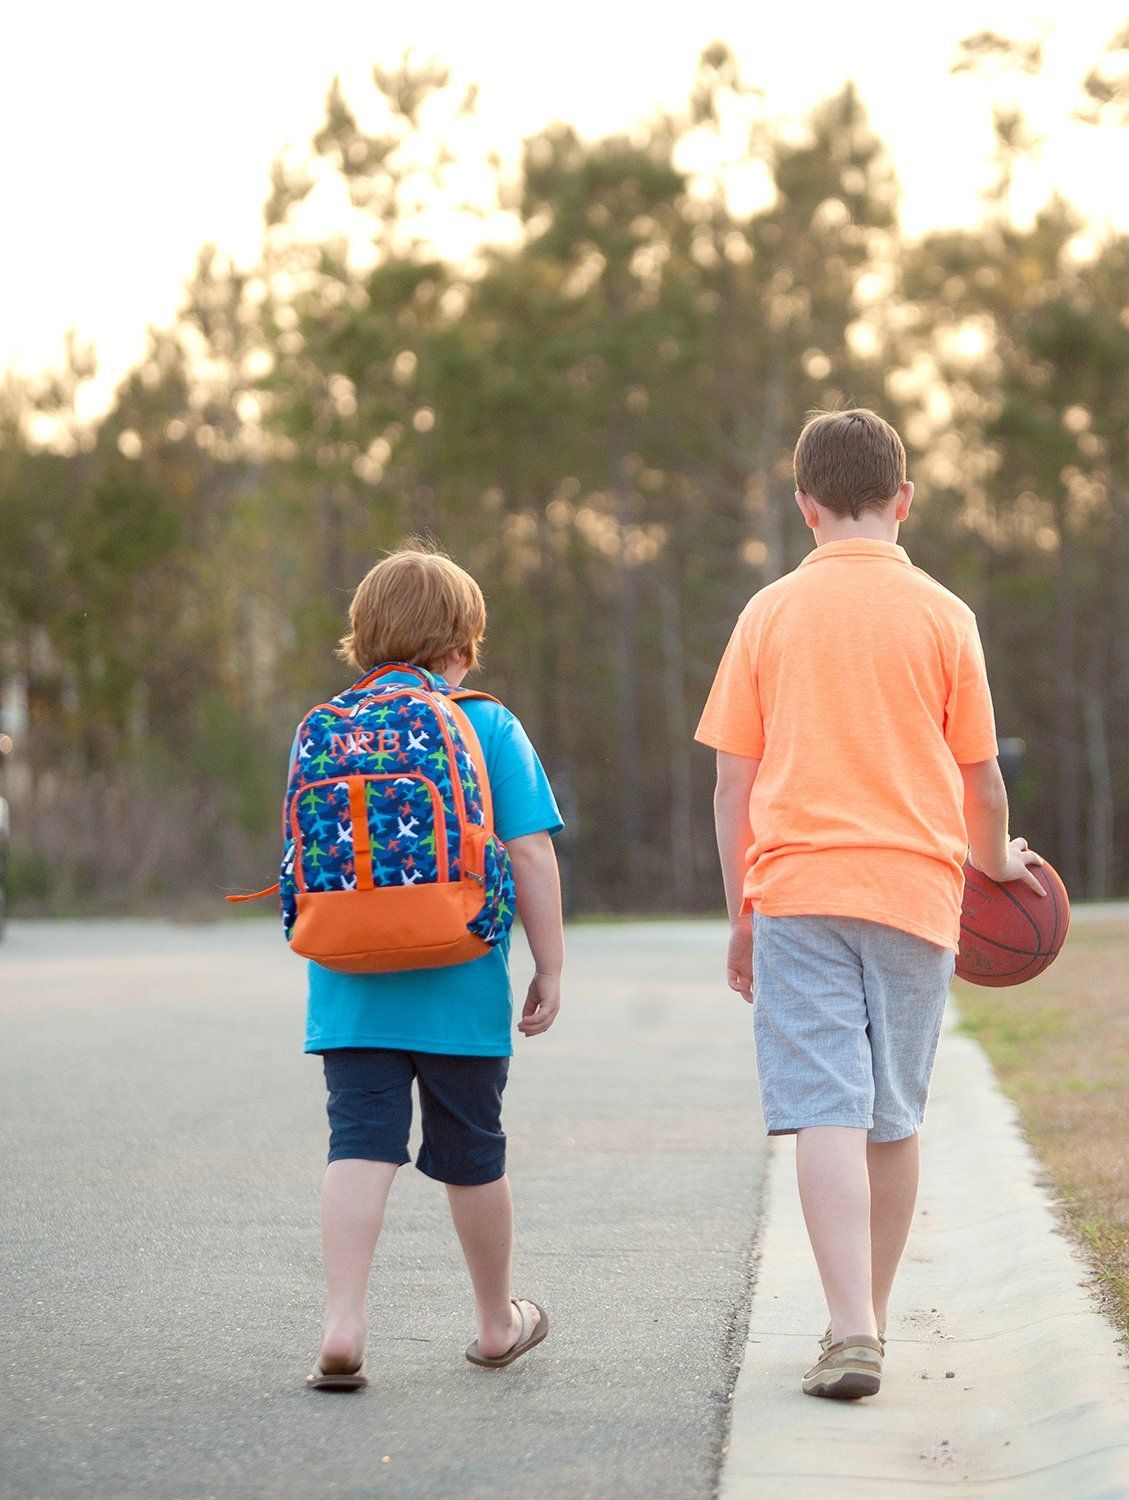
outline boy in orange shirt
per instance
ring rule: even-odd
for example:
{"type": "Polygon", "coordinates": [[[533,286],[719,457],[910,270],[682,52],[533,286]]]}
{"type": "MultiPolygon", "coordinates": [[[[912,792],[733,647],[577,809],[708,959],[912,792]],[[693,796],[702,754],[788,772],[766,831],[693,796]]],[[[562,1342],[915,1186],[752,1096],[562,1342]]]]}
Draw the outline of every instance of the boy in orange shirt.
{"type": "Polygon", "coordinates": [[[992,879],[1041,885],[1028,867],[1042,862],[1022,839],[1010,840],[988,683],[975,618],[965,604],[912,564],[896,538],[913,500],[900,437],[875,413],[861,409],[817,415],[805,425],[794,452],[796,499],[817,545],[796,570],[760,591],[739,616],[695,736],[717,750],[716,828],[731,925],[727,983],[752,1004],[762,1104],[769,1134],[796,1133],[799,1191],[831,1318],[818,1360],[802,1379],[807,1394],[854,1399],[880,1389],[888,1300],[912,1219],[918,1185],[919,1131],[957,947],[965,854],[992,879]]]}

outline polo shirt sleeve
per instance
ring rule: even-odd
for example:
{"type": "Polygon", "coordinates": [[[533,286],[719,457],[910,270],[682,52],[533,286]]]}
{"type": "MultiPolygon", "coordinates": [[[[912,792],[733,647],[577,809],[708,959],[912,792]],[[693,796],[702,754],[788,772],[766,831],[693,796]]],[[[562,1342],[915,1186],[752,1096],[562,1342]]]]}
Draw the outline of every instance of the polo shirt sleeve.
{"type": "Polygon", "coordinates": [[[695,734],[696,740],[723,752],[758,760],[762,758],[765,750],[765,733],[758,681],[754,632],[747,609],[738,620],[722,658],[695,734]]]}
{"type": "Polygon", "coordinates": [[[956,761],[962,765],[992,759],[998,752],[993,707],[982,645],[975,619],[970,613],[958,633],[954,658],[950,664],[944,722],[945,739],[956,761]]]}
{"type": "Polygon", "coordinates": [[[537,832],[558,833],[564,826],[551,785],[535,749],[519,720],[507,710],[490,741],[487,757],[487,766],[493,799],[495,831],[503,843],[537,832]]]}

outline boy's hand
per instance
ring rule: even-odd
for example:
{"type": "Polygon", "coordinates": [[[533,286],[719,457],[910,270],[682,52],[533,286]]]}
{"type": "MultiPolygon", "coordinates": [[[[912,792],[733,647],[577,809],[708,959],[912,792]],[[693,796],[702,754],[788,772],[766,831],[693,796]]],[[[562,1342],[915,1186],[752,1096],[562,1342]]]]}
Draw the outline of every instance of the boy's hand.
{"type": "Polygon", "coordinates": [[[753,941],[752,924],[750,919],[742,919],[731,927],[727,958],[727,983],[750,1004],[754,1002],[752,967],[753,941]]]}
{"type": "Polygon", "coordinates": [[[1024,838],[1013,838],[1010,842],[1005,863],[999,870],[983,868],[970,856],[970,863],[996,882],[1004,884],[1014,881],[1022,881],[1031,887],[1041,896],[1045,896],[1046,889],[1032,872],[1030,867],[1043,865],[1044,861],[1035,851],[1029,849],[1027,842],[1024,838]]]}
{"type": "Polygon", "coordinates": [[[517,1030],[528,1037],[540,1034],[549,1029],[556,1017],[561,1003],[561,980],[559,975],[535,973],[530,985],[517,1030]]]}

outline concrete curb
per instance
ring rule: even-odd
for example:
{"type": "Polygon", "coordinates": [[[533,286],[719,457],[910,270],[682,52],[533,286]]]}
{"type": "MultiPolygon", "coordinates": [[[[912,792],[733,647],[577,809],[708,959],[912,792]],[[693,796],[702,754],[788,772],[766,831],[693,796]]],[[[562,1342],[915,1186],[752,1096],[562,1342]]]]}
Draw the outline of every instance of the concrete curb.
{"type": "Polygon", "coordinates": [[[733,1397],[730,1441],[721,1476],[719,1500],[807,1500],[807,1496],[915,1495],[1120,1500],[1129,1494],[1129,1356],[1083,1286],[1087,1269],[1059,1230],[1046,1193],[1036,1183],[1037,1167],[980,1046],[955,1030],[951,1003],[923,1135],[922,1187],[917,1217],[895,1293],[883,1391],[872,1402],[842,1403],[805,1398],[798,1383],[825,1325],[824,1303],[795,1188],[793,1138],[775,1142],[766,1185],[765,1223],[746,1354],[733,1397]]]}

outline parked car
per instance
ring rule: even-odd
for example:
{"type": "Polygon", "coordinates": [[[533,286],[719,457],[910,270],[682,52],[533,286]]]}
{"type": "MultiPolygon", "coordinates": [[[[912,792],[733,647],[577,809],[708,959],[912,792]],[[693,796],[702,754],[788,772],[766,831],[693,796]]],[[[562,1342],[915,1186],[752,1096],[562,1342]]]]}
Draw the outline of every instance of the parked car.
{"type": "Polygon", "coordinates": [[[6,913],[8,847],[10,826],[9,808],[5,800],[0,796],[0,940],[3,937],[6,913]]]}

